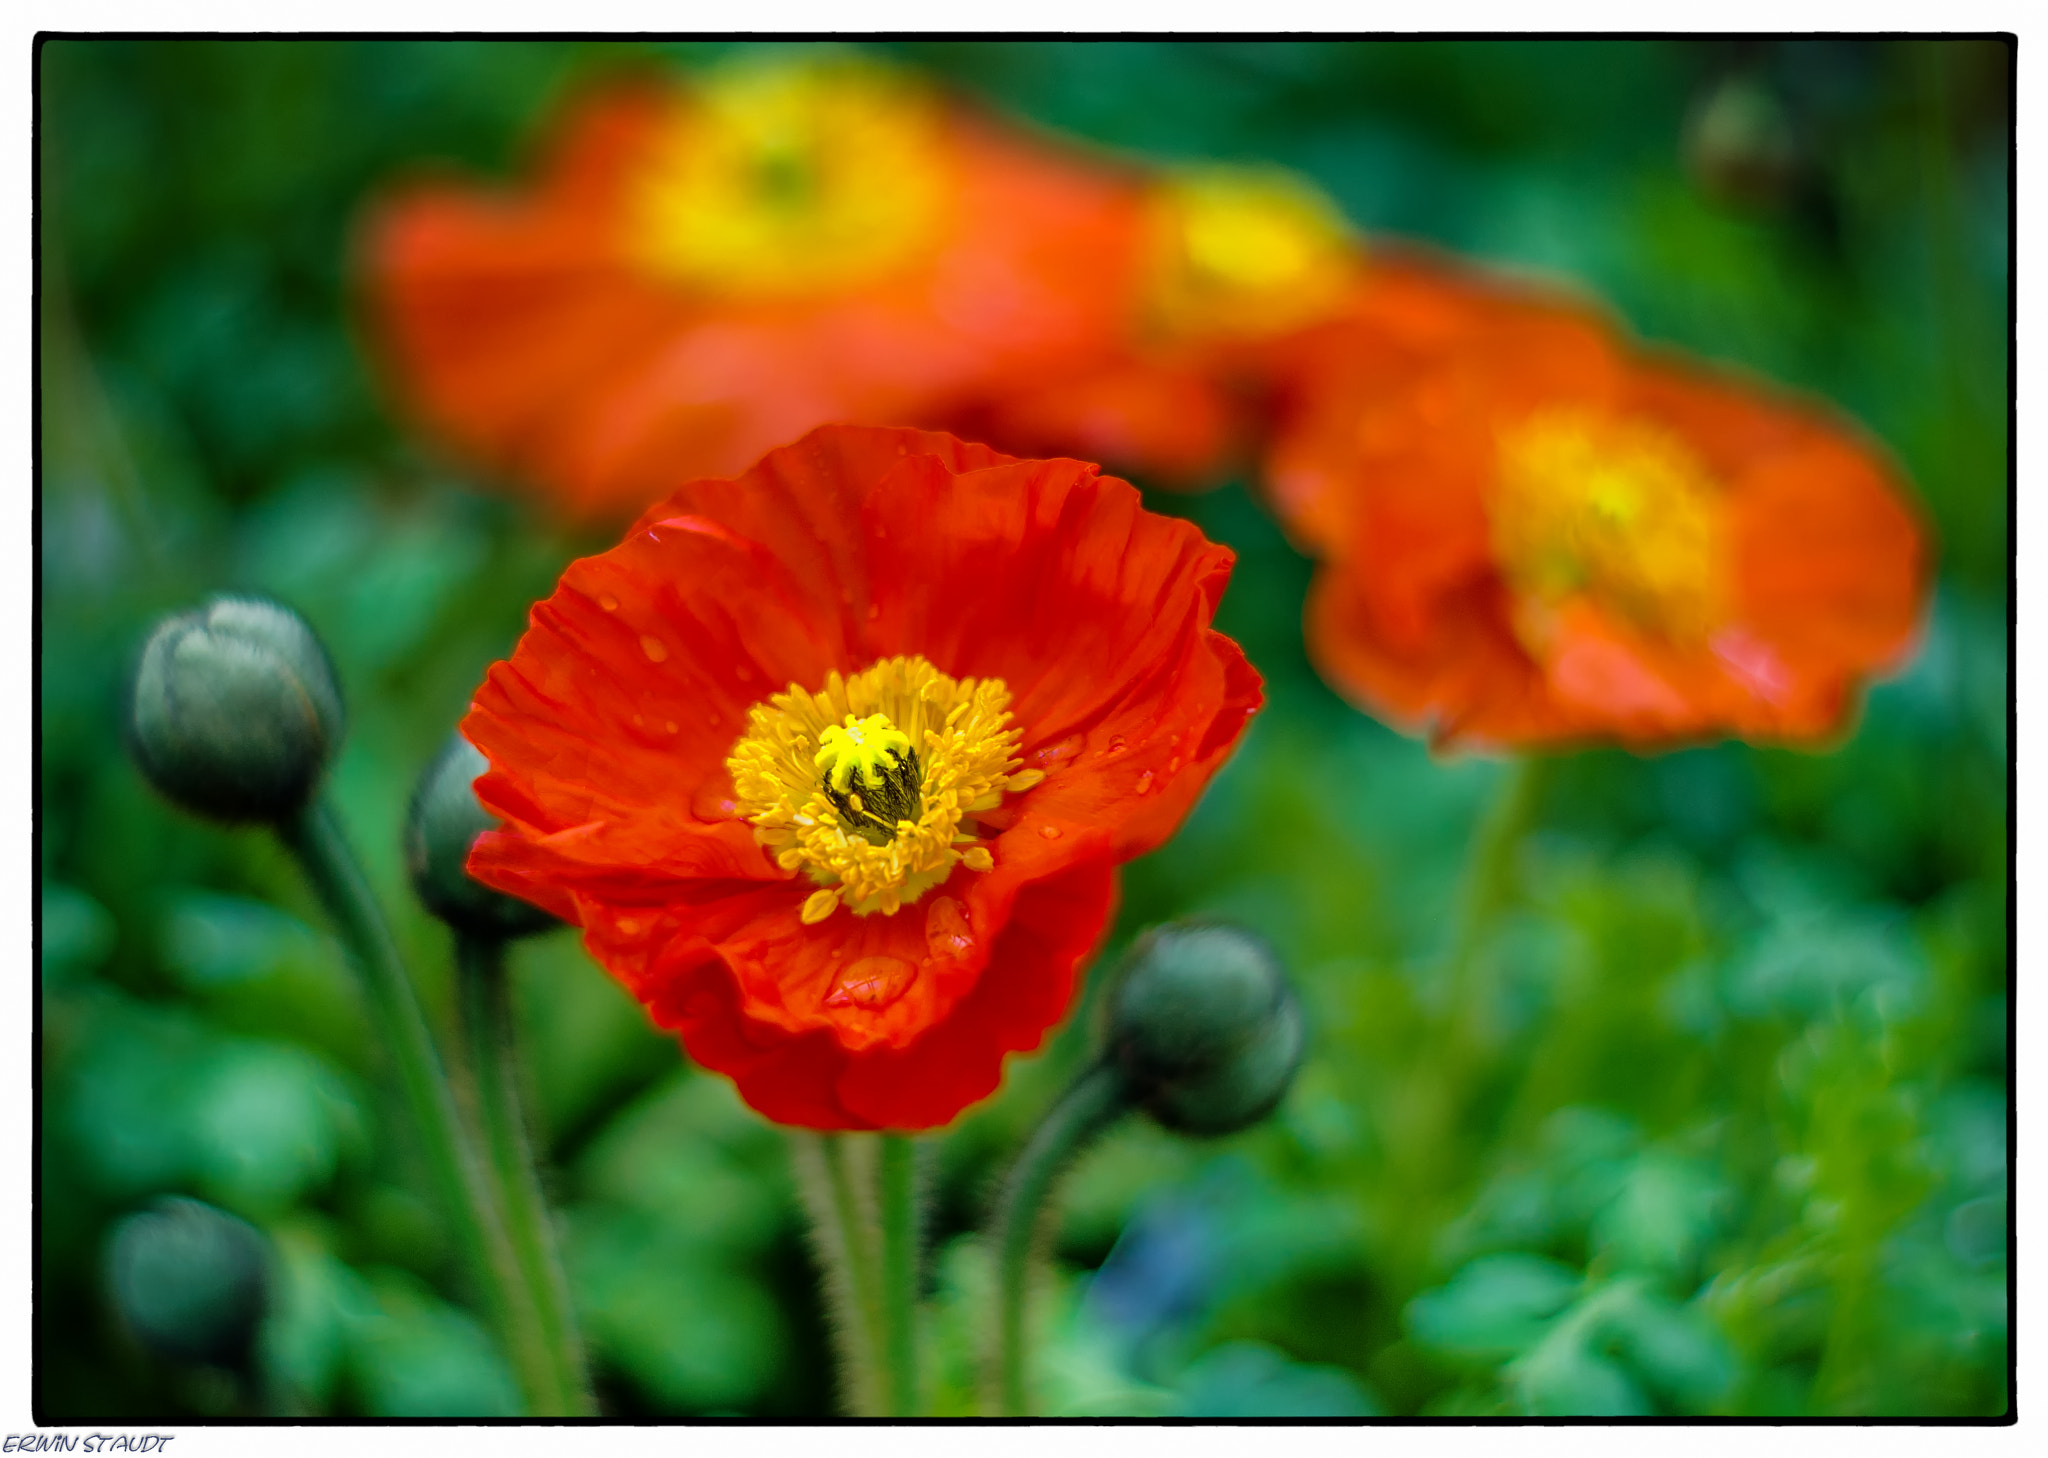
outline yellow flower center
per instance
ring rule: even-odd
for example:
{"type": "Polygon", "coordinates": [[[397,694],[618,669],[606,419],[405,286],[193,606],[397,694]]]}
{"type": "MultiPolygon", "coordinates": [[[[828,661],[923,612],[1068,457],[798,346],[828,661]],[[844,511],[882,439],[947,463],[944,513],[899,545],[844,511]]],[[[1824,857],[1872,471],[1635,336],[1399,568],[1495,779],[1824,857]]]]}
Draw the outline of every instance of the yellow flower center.
{"type": "Polygon", "coordinates": [[[993,856],[978,840],[973,816],[1040,782],[1043,772],[1019,770],[1020,730],[1011,724],[1008,687],[1000,680],[955,680],[918,655],[886,659],[848,678],[834,671],[818,693],[795,685],[750,709],[747,729],[728,760],[740,811],[755,827],[755,837],[785,870],[802,870],[822,888],[807,898],[801,916],[807,924],[823,920],[842,904],[856,914],[892,914],[947,878],[956,863],[981,872],[993,868],[993,856]]]}
{"type": "Polygon", "coordinates": [[[1537,413],[1501,437],[1490,518],[1493,544],[1510,586],[1526,599],[1517,622],[1526,637],[1550,605],[1582,592],[1643,629],[1676,640],[1698,640],[1716,619],[1725,587],[1725,550],[1719,487],[1704,465],[1681,441],[1656,426],[1566,408],[1537,413]]]}
{"type": "Polygon", "coordinates": [[[947,187],[942,115],[931,93],[914,81],[872,62],[839,57],[730,67],[707,78],[656,143],[629,205],[628,246],[641,265],[682,282],[722,294],[773,296],[841,288],[885,273],[916,253],[934,237],[947,187]]]}
{"type": "Polygon", "coordinates": [[[1188,171],[1159,185],[1152,204],[1152,312],[1171,334],[1255,336],[1276,333],[1309,323],[1337,303],[1355,272],[1359,247],[1336,206],[1306,181],[1281,170],[1216,166],[1188,171]]]}

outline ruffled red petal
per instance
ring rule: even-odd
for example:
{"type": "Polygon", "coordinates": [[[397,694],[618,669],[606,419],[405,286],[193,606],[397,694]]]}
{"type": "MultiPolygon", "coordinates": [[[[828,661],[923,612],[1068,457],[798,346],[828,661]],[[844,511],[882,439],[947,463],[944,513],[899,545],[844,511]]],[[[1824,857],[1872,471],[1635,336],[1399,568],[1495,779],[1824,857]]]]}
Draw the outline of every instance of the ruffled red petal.
{"type": "Polygon", "coordinates": [[[926,1127],[995,1087],[1003,1053],[1034,1045],[1064,1007],[1074,970],[1103,930],[1116,863],[1157,846],[1185,815],[1260,703],[1261,684],[1234,644],[1209,629],[1232,559],[1189,524],[1144,512],[1137,491],[1079,461],[1019,461],[939,433],[831,426],[765,458],[736,481],[694,480],[647,511],[618,548],[570,566],[510,660],[493,667],[462,728],[493,763],[477,791],[506,829],[480,839],[469,864],[478,877],[581,923],[592,952],[707,1064],[732,1073],[749,1101],[772,1117],[824,1127],[926,1127]],[[1026,763],[1046,776],[986,817],[995,869],[954,874],[896,915],[837,913],[810,927],[799,916],[812,883],[773,865],[736,812],[726,762],[751,706],[792,683],[808,687],[904,653],[920,655],[954,677],[1000,677],[1009,687],[1026,763]],[[944,1063],[934,1088],[894,1086],[944,1063]]]}

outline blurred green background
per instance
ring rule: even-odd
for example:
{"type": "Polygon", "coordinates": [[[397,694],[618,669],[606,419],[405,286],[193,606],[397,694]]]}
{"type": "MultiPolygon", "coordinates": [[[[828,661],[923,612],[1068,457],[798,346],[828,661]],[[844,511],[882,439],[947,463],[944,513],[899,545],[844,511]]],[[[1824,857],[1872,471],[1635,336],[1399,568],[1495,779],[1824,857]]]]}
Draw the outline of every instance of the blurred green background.
{"type": "MultiPolygon", "coordinates": [[[[1478,952],[1473,1057],[1426,1057],[1464,851],[1507,766],[1431,755],[1345,707],[1307,668],[1298,619],[1309,571],[1238,483],[1200,499],[1147,493],[1241,553],[1221,620],[1268,677],[1272,703],[1179,838],[1131,870],[1110,953],[1156,919],[1212,912],[1260,929],[1283,951],[1311,1011],[1313,1052],[1281,1113],[1250,1134],[1200,1145],[1130,1122],[1076,1168],[1042,1313],[1045,1410],[1137,1414],[2001,1414],[2007,1405],[2009,46],[1825,40],[1768,43],[914,43],[878,47],[1041,124],[1149,157],[1280,161],[1314,176],[1358,222],[1597,290],[1646,334],[1828,396],[1902,458],[1939,533],[1941,573],[1919,655],[1832,752],[1582,753],[1544,765],[1511,910],[1478,952]],[[1432,1149],[1402,1139],[1422,1105],[1460,1111],[1432,1149]]],[[[437,1017],[450,1015],[446,935],[404,895],[398,831],[413,779],[568,558],[607,543],[562,537],[442,462],[396,424],[357,335],[348,279],[352,224],[381,184],[426,159],[510,177],[565,86],[622,61],[712,64],[728,45],[48,41],[38,49],[41,273],[41,1174],[33,1368],[38,1422],[239,1414],[424,1415],[508,1411],[508,1370],[473,1317],[351,981],[311,899],[269,838],[200,826],[156,800],[124,760],[116,730],[123,679],[151,619],[223,587],[279,592],[326,635],[352,702],[335,788],[437,1017]],[[166,1194],[194,1195],[250,1221],[269,1245],[270,1308],[242,1373],[148,1348],[109,1295],[117,1223],[166,1194]]],[[[827,1340],[779,1134],[654,1033],[565,930],[517,951],[537,1096],[605,1411],[621,1417],[832,1412],[827,1340]]],[[[930,1328],[942,1411],[968,1411],[987,1269],[971,1235],[1004,1162],[1089,1047],[1089,1010],[936,1144],[930,1328]]]]}

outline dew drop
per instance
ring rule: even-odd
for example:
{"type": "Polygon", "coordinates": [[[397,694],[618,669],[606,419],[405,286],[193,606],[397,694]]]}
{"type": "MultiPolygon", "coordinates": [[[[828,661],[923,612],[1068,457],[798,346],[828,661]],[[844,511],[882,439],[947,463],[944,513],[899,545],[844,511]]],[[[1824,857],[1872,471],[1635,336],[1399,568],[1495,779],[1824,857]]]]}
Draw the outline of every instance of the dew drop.
{"type": "Polygon", "coordinates": [[[665,722],[665,731],[670,734],[674,734],[678,732],[678,725],[676,721],[670,720],[665,722]]]}
{"type": "Polygon", "coordinates": [[[620,934],[628,936],[635,935],[639,929],[639,925],[636,921],[626,918],[621,918],[616,923],[616,928],[620,934]]]}
{"type": "Polygon", "coordinates": [[[692,813],[699,821],[716,821],[732,818],[737,812],[737,804],[723,785],[715,783],[702,786],[692,795],[691,806],[692,813]]]}
{"type": "Polygon", "coordinates": [[[1049,773],[1079,755],[1085,744],[1084,736],[1077,733],[1034,751],[1025,757],[1024,767],[1049,773]]]}
{"type": "Polygon", "coordinates": [[[1168,744],[1169,748],[1177,748],[1181,741],[1182,737],[1181,733],[1174,732],[1169,735],[1168,744]]]}
{"type": "Polygon", "coordinates": [[[857,960],[839,974],[824,1000],[826,1007],[857,1007],[868,1010],[877,1010],[897,1000],[915,979],[917,970],[911,963],[892,956],[869,956],[857,960]]]}
{"type": "Polygon", "coordinates": [[[602,609],[607,612],[615,612],[619,606],[619,600],[614,596],[608,593],[599,595],[598,602],[602,609]]]}
{"type": "Polygon", "coordinates": [[[1048,840],[1055,840],[1061,837],[1063,832],[1058,825],[1046,824],[1039,827],[1039,835],[1048,840]]]}
{"type": "Polygon", "coordinates": [[[1123,753],[1126,749],[1126,740],[1121,736],[1112,736],[1102,753],[1102,758],[1109,758],[1123,753]]]}
{"type": "Polygon", "coordinates": [[[1167,767],[1168,775],[1176,773],[1180,770],[1183,764],[1183,757],[1176,755],[1169,759],[1167,767]]]}
{"type": "Polygon", "coordinates": [[[868,621],[871,622],[878,620],[880,613],[880,609],[878,604],[871,603],[868,608],[866,616],[868,621]]]}
{"type": "Polygon", "coordinates": [[[1135,786],[1135,793],[1140,796],[1148,794],[1152,789],[1155,776],[1153,771],[1148,769],[1139,776],[1135,786]]]}
{"type": "Polygon", "coordinates": [[[661,640],[651,635],[643,635],[640,640],[640,645],[646,657],[651,661],[657,663],[665,661],[668,655],[668,649],[661,640]]]}
{"type": "Polygon", "coordinates": [[[944,959],[964,959],[972,953],[976,944],[968,918],[962,904],[953,898],[941,896],[934,900],[927,914],[926,935],[933,956],[944,959]]]}

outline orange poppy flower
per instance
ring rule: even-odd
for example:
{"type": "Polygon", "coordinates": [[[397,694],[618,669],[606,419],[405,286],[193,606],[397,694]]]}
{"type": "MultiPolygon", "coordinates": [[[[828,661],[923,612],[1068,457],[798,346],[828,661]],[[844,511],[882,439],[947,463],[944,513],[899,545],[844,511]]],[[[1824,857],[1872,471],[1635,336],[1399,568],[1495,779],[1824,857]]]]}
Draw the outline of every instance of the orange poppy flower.
{"type": "Polygon", "coordinates": [[[1539,299],[1502,299],[1489,312],[1448,316],[1391,348],[1385,333],[1362,339],[1347,368],[1329,356],[1270,455],[1266,480],[1276,509],[1299,542],[1329,559],[1312,587],[1306,619],[1310,653],[1327,679],[1368,710],[1440,742],[1501,746],[1605,740],[1641,747],[1729,734],[1757,740],[1808,740],[1842,724],[1861,678],[1900,660],[1919,620],[1928,569],[1922,529],[1889,467],[1871,446],[1816,409],[1686,363],[1640,353],[1587,314],[1539,299]]]}
{"type": "Polygon", "coordinates": [[[587,97],[560,122],[536,183],[520,194],[492,195],[461,184],[422,181],[385,202],[368,227],[364,259],[370,322],[403,397],[427,423],[482,464],[525,480],[574,516],[631,516],[679,477],[736,473],[770,448],[826,421],[939,424],[1018,378],[1045,379],[1065,361],[1097,350],[1119,317],[1116,281],[1099,263],[1127,248],[1131,189],[1126,179],[944,98],[915,78],[860,58],[831,56],[724,66],[687,86],[647,80],[617,82],[587,97]]]}
{"type": "Polygon", "coordinates": [[[1005,1054],[1034,1047],[1060,1015],[1112,909],[1115,864],[1158,846],[1177,827],[1262,700],[1260,681],[1234,643],[1208,628],[1234,559],[1187,523],[1146,513],[1132,487],[1076,460],[1023,461],[934,432],[828,425],[731,480],[694,480],[648,511],[619,547],[571,565],[508,661],[494,665],[461,728],[492,763],[476,790],[505,829],[481,837],[468,864],[478,878],[582,925],[589,949],[704,1065],[732,1076],[750,1105],[779,1122],[822,1128],[920,1128],[943,1124],[996,1087],[1005,1054]]]}
{"type": "Polygon", "coordinates": [[[1122,325],[1095,358],[1068,361],[1054,377],[1017,384],[961,423],[971,433],[1021,451],[1073,451],[1139,472],[1164,485],[1186,489],[1212,486],[1258,432],[1271,379],[1292,360],[1297,336],[1342,314],[1350,296],[1373,272],[1338,208],[1308,181],[1282,169],[1217,165],[1177,168],[1129,191],[1129,220],[1120,248],[1097,265],[1123,295],[1122,325]]]}

